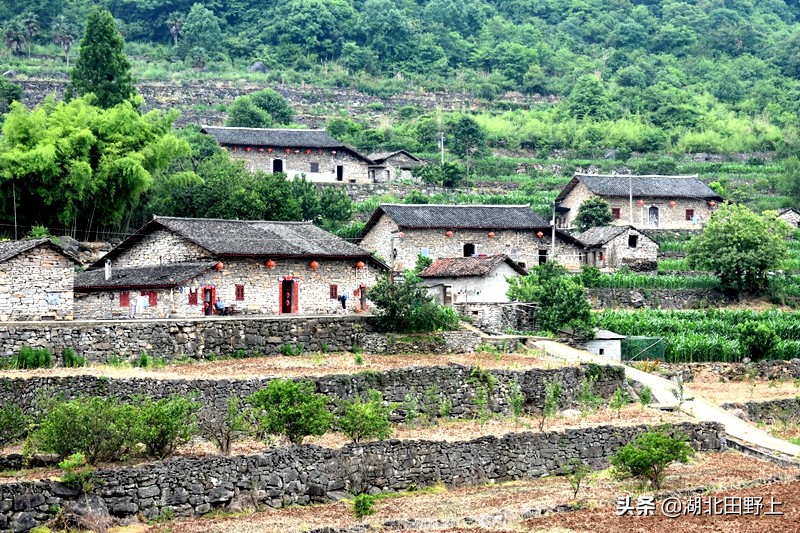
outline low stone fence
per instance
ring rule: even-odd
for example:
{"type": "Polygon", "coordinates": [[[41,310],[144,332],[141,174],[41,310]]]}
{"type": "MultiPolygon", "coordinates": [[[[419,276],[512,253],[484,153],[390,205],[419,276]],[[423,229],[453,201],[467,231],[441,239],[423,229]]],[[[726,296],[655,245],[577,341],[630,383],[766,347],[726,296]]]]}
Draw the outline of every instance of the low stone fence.
{"type": "Polygon", "coordinates": [[[796,398],[782,399],[763,401],[753,401],[742,403],[726,403],[721,406],[725,409],[732,410],[741,410],[743,414],[750,421],[754,423],[762,422],[765,423],[784,423],[800,421],[800,397],[796,398]]]}
{"type": "MultiPolygon", "coordinates": [[[[509,414],[509,390],[512,384],[518,384],[526,399],[526,408],[534,410],[543,406],[546,381],[556,380],[562,383],[561,408],[572,407],[581,382],[588,373],[597,379],[594,388],[596,394],[607,398],[625,384],[624,372],[621,367],[590,365],[549,370],[542,369],[478,371],[459,365],[436,367],[413,367],[382,372],[365,371],[358,373],[303,378],[314,382],[316,391],[330,397],[333,404],[361,395],[371,388],[381,391],[386,401],[401,403],[413,402],[419,412],[434,419],[445,414],[456,419],[474,416],[479,409],[475,401],[477,383],[485,383],[485,375],[493,376],[496,382],[490,393],[489,409],[496,413],[509,414]],[[450,409],[442,409],[447,402],[450,409]]],[[[142,394],[158,399],[175,394],[186,396],[194,394],[211,417],[225,412],[227,398],[235,394],[243,398],[265,387],[272,378],[238,379],[194,379],[110,378],[86,375],[64,377],[0,378],[0,405],[13,402],[30,413],[38,412],[39,399],[61,394],[65,400],[84,395],[98,395],[126,400],[142,394]]],[[[399,422],[405,418],[407,404],[394,411],[394,419],[399,422]]]]}
{"type": "MultiPolygon", "coordinates": [[[[59,356],[67,347],[91,361],[103,362],[115,355],[123,357],[135,356],[143,352],[170,360],[182,357],[205,359],[211,354],[224,355],[240,352],[245,355],[278,355],[288,346],[294,348],[302,346],[305,351],[347,351],[369,343],[371,354],[386,351],[376,339],[382,335],[375,333],[374,317],[367,315],[345,316],[239,317],[232,318],[141,320],[10,322],[0,323],[0,355],[9,355],[19,351],[22,346],[44,347],[59,356]]],[[[438,340],[417,351],[456,352],[471,352],[480,341],[479,334],[468,332],[427,333],[424,338],[438,340]]],[[[410,339],[416,339],[416,335],[405,335],[410,339]]]]}
{"type": "Polygon", "coordinates": [[[625,289],[603,288],[591,288],[586,291],[593,307],[597,309],[604,308],[626,308],[681,309],[694,309],[712,307],[728,304],[734,302],[735,298],[717,290],[707,289],[625,289]]]}
{"type": "MultiPolygon", "coordinates": [[[[203,515],[215,509],[249,506],[281,507],[334,501],[347,497],[349,493],[372,493],[403,490],[411,486],[424,487],[441,481],[450,486],[463,486],[539,477],[554,473],[571,458],[579,458],[596,468],[607,467],[612,453],[649,427],[641,425],[625,427],[608,426],[543,433],[526,432],[459,442],[406,441],[395,440],[347,445],[337,451],[310,445],[270,449],[259,455],[223,457],[176,458],[157,463],[128,467],[99,469],[95,473],[95,488],[87,498],[58,482],[49,480],[0,484],[0,530],[26,531],[49,520],[54,509],[70,508],[82,499],[91,499],[98,521],[105,512],[114,517],[125,518],[140,515],[153,519],[169,508],[177,516],[203,515]]],[[[723,427],[717,423],[685,424],[675,428],[688,436],[693,446],[701,451],[718,451],[727,447],[723,427]]]]}
{"type": "MultiPolygon", "coordinates": [[[[749,363],[733,362],[670,363],[662,363],[661,368],[673,374],[682,376],[685,381],[692,381],[700,374],[712,373],[718,376],[720,381],[742,381],[749,380],[751,375],[756,378],[783,381],[791,381],[800,378],[800,358],[790,360],[762,360],[749,363]]],[[[788,383],[785,387],[792,387],[788,383]]]]}

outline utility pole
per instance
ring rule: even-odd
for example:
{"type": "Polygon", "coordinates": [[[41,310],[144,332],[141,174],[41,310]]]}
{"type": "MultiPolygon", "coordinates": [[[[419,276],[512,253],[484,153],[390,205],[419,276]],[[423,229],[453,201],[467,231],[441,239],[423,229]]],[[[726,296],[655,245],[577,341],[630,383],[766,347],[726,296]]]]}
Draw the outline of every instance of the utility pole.
{"type": "Polygon", "coordinates": [[[439,132],[439,145],[441,152],[441,165],[445,164],[444,163],[444,132],[439,132]]]}
{"type": "Polygon", "coordinates": [[[629,223],[632,227],[633,225],[633,209],[632,188],[632,177],[633,176],[629,175],[629,223]]]}
{"type": "Polygon", "coordinates": [[[551,260],[555,262],[556,252],[556,245],[555,247],[556,239],[556,203],[557,202],[553,201],[553,213],[552,222],[551,245],[551,260]]]}

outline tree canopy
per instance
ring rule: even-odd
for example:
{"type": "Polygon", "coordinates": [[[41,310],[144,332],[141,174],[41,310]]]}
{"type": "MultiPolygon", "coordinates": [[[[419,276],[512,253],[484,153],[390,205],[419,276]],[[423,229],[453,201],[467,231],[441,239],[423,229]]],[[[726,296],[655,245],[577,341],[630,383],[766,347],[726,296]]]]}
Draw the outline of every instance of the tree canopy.
{"type": "Polygon", "coordinates": [[[579,231],[583,232],[593,227],[605,226],[612,223],[613,219],[611,209],[607,201],[598,196],[593,196],[583,201],[580,205],[575,219],[575,223],[579,231]]]}

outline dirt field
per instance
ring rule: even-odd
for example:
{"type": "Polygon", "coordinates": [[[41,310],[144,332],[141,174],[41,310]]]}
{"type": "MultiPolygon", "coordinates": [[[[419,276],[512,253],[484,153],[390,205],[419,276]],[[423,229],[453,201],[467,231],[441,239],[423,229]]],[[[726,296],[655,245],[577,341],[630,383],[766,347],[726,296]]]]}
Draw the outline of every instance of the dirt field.
{"type": "Polygon", "coordinates": [[[693,381],[687,383],[686,387],[693,395],[697,395],[718,404],[729,403],[744,403],[750,401],[763,401],[775,399],[796,398],[800,393],[800,382],[788,381],[772,381],[761,379],[738,381],[720,381],[719,375],[710,371],[704,371],[695,376],[693,381]]]}
{"type": "Polygon", "coordinates": [[[191,379],[195,378],[216,379],[246,378],[278,375],[287,377],[353,373],[369,370],[374,371],[420,366],[440,366],[454,364],[492,369],[504,369],[521,370],[535,368],[562,368],[566,363],[546,357],[539,351],[531,351],[527,353],[430,354],[376,355],[363,354],[363,364],[357,364],[353,353],[324,353],[295,356],[271,356],[255,358],[220,360],[168,365],[161,369],[151,368],[147,369],[99,364],[81,368],[60,368],[25,370],[0,370],[0,377],[64,376],[79,375],[91,375],[113,377],[145,377],[161,379],[191,379]]]}
{"type": "MultiPolygon", "coordinates": [[[[715,517],[668,519],[661,517],[616,517],[615,497],[631,493],[631,486],[612,479],[607,471],[595,473],[588,486],[579,492],[578,499],[588,510],[550,514],[542,518],[525,518],[525,513],[538,514],[542,510],[573,502],[571,488],[565,478],[555,477],[489,486],[448,489],[442,487],[401,496],[381,499],[376,505],[376,514],[364,520],[371,530],[384,531],[398,529],[397,524],[403,525],[406,531],[565,531],[631,531],[662,532],[679,526],[682,533],[688,531],[756,531],[756,529],[729,529],[752,524],[762,533],[774,531],[797,531],[800,500],[800,481],[742,489],[737,488],[751,480],[779,476],[789,479],[800,475],[800,469],[788,469],[730,451],[699,455],[691,464],[672,467],[668,473],[667,490],[683,490],[707,486],[720,488],[711,495],[762,496],[768,504],[770,495],[785,503],[779,509],[787,513],[785,517],[741,517],[738,521],[729,517],[715,517]]],[[[320,527],[353,527],[359,524],[350,514],[351,503],[344,501],[339,503],[307,507],[294,507],[232,517],[202,518],[178,521],[152,527],[149,531],[183,533],[216,532],[234,533],[304,531],[320,527]]]]}

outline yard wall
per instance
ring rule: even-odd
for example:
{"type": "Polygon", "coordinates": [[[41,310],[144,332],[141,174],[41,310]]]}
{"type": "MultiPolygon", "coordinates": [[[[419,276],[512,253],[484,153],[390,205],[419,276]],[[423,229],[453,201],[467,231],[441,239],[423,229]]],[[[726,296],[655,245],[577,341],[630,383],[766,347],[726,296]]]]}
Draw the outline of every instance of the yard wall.
{"type": "MultiPolygon", "coordinates": [[[[141,515],[153,519],[170,507],[176,516],[203,515],[215,509],[248,506],[282,507],[335,501],[354,493],[404,490],[411,486],[424,487],[441,481],[450,486],[463,486],[539,477],[553,473],[571,458],[578,457],[596,468],[608,467],[610,456],[620,447],[649,428],[642,425],[625,427],[611,426],[543,433],[525,432],[461,442],[405,441],[395,440],[347,445],[337,451],[312,445],[270,449],[259,455],[224,457],[177,458],[153,464],[97,470],[94,494],[103,499],[98,508],[106,507],[111,516],[126,518],[141,515]]],[[[79,497],[74,490],[52,480],[0,484],[0,530],[25,531],[50,519],[53,506],[70,507],[79,497]]],[[[726,442],[722,426],[716,423],[686,424],[677,426],[699,451],[717,451],[725,448],[726,442]]]]}
{"type": "Polygon", "coordinates": [[[722,405],[723,408],[731,410],[741,410],[750,422],[757,423],[797,422],[800,421],[800,398],[789,398],[764,401],[753,401],[742,403],[726,403],[722,405]]]}
{"type": "Polygon", "coordinates": [[[610,308],[629,308],[636,309],[641,308],[664,309],[698,309],[729,304],[736,299],[717,290],[707,289],[624,289],[602,288],[591,288],[586,291],[593,307],[597,309],[610,308]]]}

